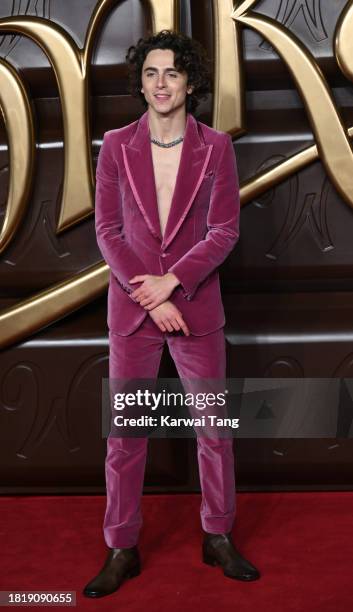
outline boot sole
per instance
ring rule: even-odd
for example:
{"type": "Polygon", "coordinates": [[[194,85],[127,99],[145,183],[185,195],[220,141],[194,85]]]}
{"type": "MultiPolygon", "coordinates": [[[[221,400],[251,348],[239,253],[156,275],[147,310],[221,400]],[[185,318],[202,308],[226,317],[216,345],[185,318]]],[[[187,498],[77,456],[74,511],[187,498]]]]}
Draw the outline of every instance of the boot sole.
{"type": "MultiPolygon", "coordinates": [[[[231,579],[234,579],[243,581],[248,582],[256,580],[260,578],[260,575],[259,575],[252,577],[247,578],[239,576],[235,576],[227,573],[224,569],[223,571],[223,575],[231,579]]],[[[218,566],[222,567],[216,559],[207,555],[203,555],[202,559],[204,563],[208,565],[213,567],[218,566]]]]}

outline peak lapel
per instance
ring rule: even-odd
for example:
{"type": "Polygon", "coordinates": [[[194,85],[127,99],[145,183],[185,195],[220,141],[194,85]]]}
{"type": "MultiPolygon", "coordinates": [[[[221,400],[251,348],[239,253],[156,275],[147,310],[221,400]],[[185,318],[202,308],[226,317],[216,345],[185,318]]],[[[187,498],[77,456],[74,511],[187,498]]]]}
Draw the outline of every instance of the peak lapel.
{"type": "Polygon", "coordinates": [[[146,111],[138,121],[137,128],[132,139],[129,144],[121,144],[123,153],[124,164],[128,177],[130,185],[137,203],[152,234],[161,241],[162,240],[155,183],[150,139],[149,135],[148,112],[146,111]]]}
{"type": "Polygon", "coordinates": [[[196,119],[188,112],[186,126],[178,171],[171,204],[164,235],[163,238],[161,232],[151,147],[149,132],[148,110],[140,118],[133,137],[129,144],[122,144],[124,162],[131,188],[138,205],[152,234],[162,242],[162,249],[166,249],[179,230],[191,206],[203,179],[213,146],[204,144],[199,135],[196,119]]]}
{"type": "Polygon", "coordinates": [[[163,249],[167,248],[179,230],[192,204],[203,179],[206,170],[213,146],[204,144],[200,137],[198,130],[197,121],[192,114],[188,113],[185,132],[179,166],[173,195],[162,244],[163,249]]]}

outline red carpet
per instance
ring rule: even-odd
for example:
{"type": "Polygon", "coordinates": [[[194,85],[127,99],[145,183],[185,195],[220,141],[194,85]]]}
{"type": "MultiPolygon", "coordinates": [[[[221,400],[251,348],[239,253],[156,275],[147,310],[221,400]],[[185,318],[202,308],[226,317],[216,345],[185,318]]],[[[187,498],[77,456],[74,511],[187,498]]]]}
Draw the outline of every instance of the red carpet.
{"type": "Polygon", "coordinates": [[[99,600],[90,600],[81,596],[81,588],[100,568],[106,555],[101,526],[106,498],[85,496],[65,497],[0,497],[1,568],[0,590],[71,590],[77,592],[77,610],[98,611],[187,611],[200,612],[237,610],[241,612],[258,612],[259,608],[274,612],[346,612],[351,608],[353,592],[353,492],[305,493],[237,493],[237,521],[233,534],[238,549],[261,570],[262,576],[257,582],[245,583],[225,578],[220,569],[207,566],[200,561],[201,530],[199,520],[200,495],[156,495],[143,497],[144,525],[140,542],[143,571],[139,577],[127,581],[117,593],[99,600]]]}

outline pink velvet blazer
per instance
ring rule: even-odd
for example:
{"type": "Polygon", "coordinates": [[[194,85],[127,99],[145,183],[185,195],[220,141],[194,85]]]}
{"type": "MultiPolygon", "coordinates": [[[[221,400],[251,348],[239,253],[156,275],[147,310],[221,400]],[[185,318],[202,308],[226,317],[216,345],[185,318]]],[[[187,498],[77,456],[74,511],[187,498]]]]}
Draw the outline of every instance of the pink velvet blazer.
{"type": "Polygon", "coordinates": [[[162,275],[169,271],[174,272],[181,284],[175,288],[169,299],[179,308],[192,334],[205,335],[225,325],[225,316],[220,290],[218,268],[232,250],[239,237],[239,217],[240,211],[238,173],[231,137],[196,120],[192,114],[188,114],[178,173],[164,236],[161,235],[148,122],[148,110],[139,119],[124,127],[106,132],[98,159],[96,176],[95,223],[98,246],[111,271],[108,295],[108,326],[111,331],[123,335],[130,335],[150,313],[129,296],[141,283],[129,284],[128,280],[136,275],[145,274],[162,275]]]}

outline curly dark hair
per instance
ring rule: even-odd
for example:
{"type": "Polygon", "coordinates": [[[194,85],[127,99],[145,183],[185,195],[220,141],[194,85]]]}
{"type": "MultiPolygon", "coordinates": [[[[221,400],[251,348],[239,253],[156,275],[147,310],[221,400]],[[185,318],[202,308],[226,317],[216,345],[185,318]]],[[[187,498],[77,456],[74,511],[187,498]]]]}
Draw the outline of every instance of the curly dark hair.
{"type": "Polygon", "coordinates": [[[210,61],[203,46],[197,41],[181,33],[171,30],[165,29],[146,39],[140,38],[136,45],[128,47],[126,58],[129,71],[129,84],[128,91],[134,97],[140,98],[146,109],[148,105],[141,90],[142,84],[142,67],[146,57],[149,52],[154,49],[168,49],[174,51],[174,66],[179,72],[186,71],[188,78],[187,86],[193,86],[192,93],[186,95],[186,112],[194,112],[199,103],[200,99],[205,99],[211,91],[211,78],[210,61]]]}

